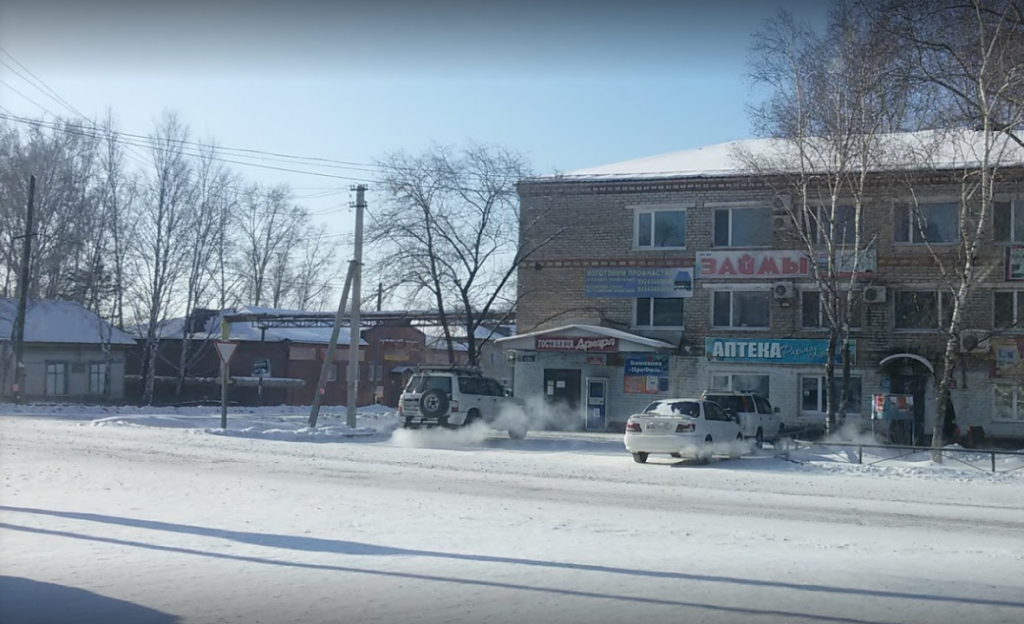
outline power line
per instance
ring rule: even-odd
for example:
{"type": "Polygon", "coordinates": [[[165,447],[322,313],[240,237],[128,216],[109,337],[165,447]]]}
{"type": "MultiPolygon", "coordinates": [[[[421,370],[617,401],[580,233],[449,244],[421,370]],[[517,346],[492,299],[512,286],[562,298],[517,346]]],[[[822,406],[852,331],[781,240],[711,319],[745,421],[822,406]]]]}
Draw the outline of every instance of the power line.
{"type": "MultiPolygon", "coordinates": [[[[240,161],[213,155],[205,155],[205,156],[215,161],[245,166],[341,180],[373,183],[377,180],[320,172],[256,163],[240,161]]],[[[9,114],[0,114],[0,118],[23,124],[42,126],[53,130],[97,138],[103,138],[102,135],[85,130],[78,130],[66,127],[62,127],[52,122],[31,119],[9,114]]],[[[128,145],[159,150],[167,150],[151,139],[146,139],[147,143],[140,143],[120,138],[124,136],[138,136],[119,132],[115,132],[115,139],[128,145]]],[[[182,154],[193,157],[200,157],[204,155],[194,151],[187,151],[183,149],[182,154]]],[[[170,142],[178,143],[183,146],[188,144],[201,145],[188,141],[174,139],[170,142]]]]}

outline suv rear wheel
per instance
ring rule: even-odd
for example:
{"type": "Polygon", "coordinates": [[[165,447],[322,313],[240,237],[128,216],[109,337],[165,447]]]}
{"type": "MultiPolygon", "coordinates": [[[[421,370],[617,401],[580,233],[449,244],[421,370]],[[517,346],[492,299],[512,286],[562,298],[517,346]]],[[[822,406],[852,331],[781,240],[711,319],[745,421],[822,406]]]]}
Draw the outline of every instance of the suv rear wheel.
{"type": "Polygon", "coordinates": [[[447,413],[449,406],[449,400],[447,394],[438,389],[432,389],[423,393],[420,399],[420,412],[425,416],[429,418],[439,418],[447,413]]]}

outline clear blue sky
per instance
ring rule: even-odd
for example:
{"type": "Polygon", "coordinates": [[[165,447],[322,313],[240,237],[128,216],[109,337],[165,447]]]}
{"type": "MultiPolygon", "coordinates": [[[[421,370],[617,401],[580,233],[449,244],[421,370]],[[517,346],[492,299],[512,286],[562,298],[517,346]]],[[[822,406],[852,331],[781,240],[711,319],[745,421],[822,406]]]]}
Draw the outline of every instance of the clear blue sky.
{"type": "MultiPolygon", "coordinates": [[[[523,0],[519,2],[314,2],[299,0],[272,5],[232,0],[225,2],[130,3],[124,1],[0,0],[0,46],[86,116],[100,116],[110,106],[123,131],[147,135],[163,108],[178,111],[199,140],[212,138],[224,145],[368,164],[389,150],[421,151],[433,142],[457,145],[469,139],[506,145],[524,153],[536,172],[567,171],[752,136],[745,108],[752,96],[745,73],[750,34],[781,6],[812,22],[823,19],[825,4],[803,0],[679,3],[674,8],[645,0],[623,3],[523,0]]],[[[300,197],[331,188],[344,189],[336,195],[303,199],[333,233],[352,231],[349,181],[239,167],[249,180],[292,183],[300,197]]],[[[18,115],[39,116],[43,111],[10,89],[16,89],[56,114],[71,116],[67,110],[0,64],[0,105],[18,115]]],[[[372,178],[365,170],[332,170],[334,174],[372,178]]],[[[20,70],[6,54],[0,60],[20,70]]]]}

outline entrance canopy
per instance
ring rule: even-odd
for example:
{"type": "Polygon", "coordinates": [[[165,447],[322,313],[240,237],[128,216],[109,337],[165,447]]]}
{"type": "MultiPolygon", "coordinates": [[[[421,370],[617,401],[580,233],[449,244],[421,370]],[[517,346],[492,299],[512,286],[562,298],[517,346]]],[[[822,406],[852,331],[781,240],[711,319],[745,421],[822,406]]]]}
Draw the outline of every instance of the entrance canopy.
{"type": "Polygon", "coordinates": [[[901,353],[888,356],[880,361],[879,366],[884,366],[893,361],[901,359],[908,359],[913,360],[922,364],[933,374],[935,373],[934,367],[928,359],[916,354],[908,353],[901,353]]]}
{"type": "Polygon", "coordinates": [[[504,349],[530,351],[547,351],[604,353],[611,352],[658,352],[674,349],[672,344],[623,331],[596,325],[573,324],[541,331],[498,339],[494,342],[504,349]]]}

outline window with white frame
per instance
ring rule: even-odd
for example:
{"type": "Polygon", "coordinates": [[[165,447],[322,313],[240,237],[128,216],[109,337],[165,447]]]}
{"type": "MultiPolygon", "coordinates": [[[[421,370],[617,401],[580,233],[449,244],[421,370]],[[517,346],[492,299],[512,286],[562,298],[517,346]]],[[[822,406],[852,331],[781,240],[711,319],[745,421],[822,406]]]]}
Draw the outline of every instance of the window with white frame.
{"type": "MultiPolygon", "coordinates": [[[[828,393],[829,389],[826,376],[800,376],[801,400],[801,412],[823,414],[827,412],[828,393]]],[[[851,376],[847,388],[845,413],[849,415],[858,415],[862,408],[862,382],[860,377],[851,376]]],[[[841,391],[843,382],[840,376],[834,380],[837,390],[841,391]]],[[[841,406],[837,404],[836,409],[838,414],[841,406]]]]}
{"type": "MultiPolygon", "coordinates": [[[[824,309],[825,298],[821,291],[801,291],[800,295],[801,301],[801,324],[804,329],[820,329],[829,327],[828,317],[824,309]]],[[[855,293],[850,313],[849,322],[851,328],[858,328],[862,327],[863,309],[863,299],[855,293]]],[[[839,303],[841,313],[847,309],[846,292],[840,292],[839,295],[842,299],[839,303]]]]}
{"type": "Polygon", "coordinates": [[[106,386],[107,370],[107,365],[103,362],[93,362],[89,364],[89,394],[94,395],[100,395],[104,394],[106,386]]]}
{"type": "Polygon", "coordinates": [[[1024,330],[1024,291],[995,291],[993,295],[994,329],[1005,329],[1024,330]]]}
{"type": "Polygon", "coordinates": [[[730,328],[753,328],[766,329],[770,327],[771,292],[766,290],[746,291],[714,291],[712,298],[712,323],[713,327],[730,328]]]}
{"type": "Polygon", "coordinates": [[[1014,201],[995,202],[993,206],[993,236],[995,241],[1004,242],[1024,243],[1024,201],[1018,200],[1014,201]]]}
{"type": "Polygon", "coordinates": [[[839,205],[835,207],[834,216],[835,226],[832,230],[833,211],[831,206],[821,206],[809,208],[808,219],[801,225],[807,230],[808,240],[814,244],[823,244],[828,238],[831,231],[834,245],[854,245],[856,241],[856,211],[853,206],[839,205]]]}
{"type": "Polygon", "coordinates": [[[955,202],[917,204],[916,206],[900,205],[895,207],[894,222],[894,242],[919,244],[930,243],[934,244],[953,243],[959,241],[959,205],[955,202]]]}
{"type": "Polygon", "coordinates": [[[754,208],[723,208],[714,210],[714,223],[713,246],[718,247],[755,247],[770,246],[772,242],[772,222],[773,210],[769,208],[758,207],[754,208]]]}
{"type": "Polygon", "coordinates": [[[635,214],[634,235],[634,246],[639,249],[646,248],[685,248],[686,220],[686,209],[656,209],[654,210],[637,210],[635,214]]]}
{"type": "Polygon", "coordinates": [[[336,382],[338,379],[338,364],[331,364],[328,371],[328,375],[327,382],[336,382]]]}
{"type": "Polygon", "coordinates": [[[1018,385],[994,385],[994,418],[997,420],[1024,420],[1024,392],[1018,385]]]}
{"type": "Polygon", "coordinates": [[[762,395],[767,398],[771,398],[769,393],[770,387],[769,376],[761,374],[741,374],[724,373],[720,374],[712,374],[711,379],[711,390],[743,392],[752,392],[762,395]]]}
{"type": "Polygon", "coordinates": [[[951,293],[931,290],[903,290],[894,292],[894,329],[932,330],[948,327],[952,317],[953,302],[951,293]]]}
{"type": "Polygon", "coordinates": [[[664,327],[681,328],[684,324],[684,298],[637,298],[635,302],[635,327],[664,327]]]}
{"type": "Polygon", "coordinates": [[[46,362],[45,393],[48,396],[64,396],[68,394],[67,371],[67,362],[46,362]]]}

